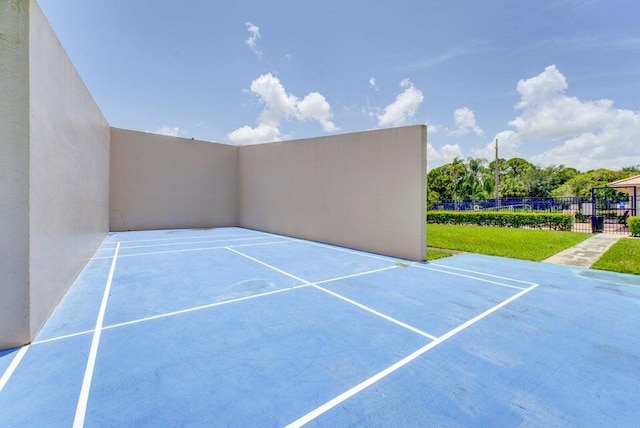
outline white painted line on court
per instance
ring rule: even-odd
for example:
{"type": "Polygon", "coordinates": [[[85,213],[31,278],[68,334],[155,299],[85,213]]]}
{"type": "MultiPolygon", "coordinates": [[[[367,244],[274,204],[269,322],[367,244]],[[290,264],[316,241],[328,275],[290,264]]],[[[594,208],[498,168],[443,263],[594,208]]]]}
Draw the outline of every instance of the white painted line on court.
{"type": "Polygon", "coordinates": [[[83,427],[84,423],[90,390],[102,329],[108,300],[116,265],[120,245],[119,242],[116,246],[112,262],[100,307],[97,319],[84,376],[74,419],[73,428],[83,427]]]}
{"type": "Polygon", "coordinates": [[[520,280],[508,277],[501,276],[487,273],[483,272],[460,268],[454,267],[449,266],[431,262],[427,264],[449,269],[472,273],[489,277],[508,280],[514,282],[526,284],[530,286],[536,284],[536,283],[528,281],[520,280]]]}
{"type": "Polygon", "coordinates": [[[13,359],[3,374],[0,378],[0,392],[1,392],[19,365],[26,353],[30,346],[31,345],[25,345],[17,351],[13,359]]]}
{"type": "Polygon", "coordinates": [[[299,239],[293,239],[294,241],[304,243],[311,245],[351,254],[364,257],[386,261],[395,263],[400,262],[407,262],[407,260],[380,255],[373,254],[336,246],[330,244],[318,243],[320,242],[307,241],[299,239]]]}
{"type": "Polygon", "coordinates": [[[157,244],[138,245],[132,246],[120,246],[121,250],[128,249],[142,248],[159,247],[169,246],[190,245],[194,245],[208,243],[223,242],[244,241],[258,240],[271,239],[276,239],[271,237],[251,237],[249,238],[243,238],[221,239],[213,239],[200,241],[184,242],[176,242],[157,244]]]}
{"type": "Polygon", "coordinates": [[[382,260],[395,263],[400,262],[409,262],[408,260],[386,256],[373,254],[362,251],[349,249],[335,245],[301,239],[302,238],[287,237],[275,234],[264,232],[267,234],[275,237],[279,237],[288,238],[292,242],[302,243],[347,253],[365,257],[370,258],[382,260]]]}
{"type": "Polygon", "coordinates": [[[362,276],[367,275],[384,271],[398,268],[397,264],[383,268],[362,272],[343,276],[314,282],[315,285],[323,284],[342,280],[362,276]]]}
{"type": "MultiPolygon", "coordinates": [[[[252,299],[289,291],[301,288],[310,287],[310,284],[304,284],[290,287],[238,298],[198,306],[170,312],[142,318],[105,326],[103,326],[102,331],[153,320],[187,313],[206,309],[224,305],[252,299]]],[[[92,333],[96,330],[87,330],[84,331],[42,340],[41,341],[33,342],[32,345],[38,345],[92,333]]]]}
{"type": "MultiPolygon", "coordinates": [[[[252,257],[235,250],[229,249],[234,252],[278,272],[303,282],[319,290],[345,301],[386,320],[400,326],[429,339],[434,340],[437,338],[436,337],[384,314],[366,306],[345,297],[319,286],[314,283],[305,280],[252,257]]],[[[375,272],[378,272],[382,269],[379,269],[375,272]]],[[[387,268],[382,270],[390,269],[390,267],[387,268]]],[[[375,273],[371,271],[367,273],[375,273]]],[[[326,280],[322,282],[330,282],[326,280]]],[[[337,278],[333,280],[339,280],[337,278]]]]}
{"type": "Polygon", "coordinates": [[[52,338],[40,340],[32,342],[32,345],[37,345],[51,342],[65,339],[88,334],[92,333],[96,330],[91,329],[93,330],[86,330],[61,336],[57,336],[52,338]]]}
{"type": "Polygon", "coordinates": [[[386,320],[391,322],[432,340],[436,340],[437,337],[427,333],[423,331],[405,323],[394,318],[377,311],[365,305],[359,303],[339,294],[332,291],[324,288],[318,285],[312,285],[312,287],[322,291],[351,304],[375,315],[386,320]]]}
{"type": "MultiPolygon", "coordinates": [[[[381,255],[377,255],[341,247],[328,244],[311,241],[295,238],[289,238],[294,242],[298,242],[347,253],[365,257],[393,262],[399,262],[397,261],[408,262],[405,260],[381,255]]],[[[502,279],[518,283],[522,283],[530,286],[534,284],[533,282],[515,279],[507,277],[490,274],[482,272],[459,268],[450,267],[445,265],[429,262],[429,264],[449,269],[462,271],[499,279],[502,279]]],[[[522,290],[526,287],[518,287],[495,282],[491,282],[495,284],[517,289],[522,290]]],[[[411,265],[418,267],[427,268],[415,262],[410,262],[411,265]]],[[[482,279],[468,276],[471,278],[481,281],[490,282],[482,279]]]]}
{"type": "MultiPolygon", "coordinates": [[[[286,288],[271,291],[229,300],[222,301],[171,312],[110,325],[103,327],[103,330],[111,329],[138,323],[162,318],[191,312],[243,301],[266,296],[312,286],[313,284],[303,280],[299,279],[303,284],[286,288]]],[[[365,275],[390,269],[397,268],[396,266],[389,267],[330,279],[318,282],[316,284],[332,282],[353,277],[365,275]]],[[[92,332],[94,330],[90,330],[44,340],[33,343],[34,344],[44,343],[76,336],[92,332]]]]}
{"type": "Polygon", "coordinates": [[[115,324],[103,327],[103,330],[112,329],[120,327],[163,318],[192,312],[215,307],[224,305],[248,300],[294,290],[311,286],[308,284],[303,284],[295,286],[258,294],[222,301],[185,309],[138,319],[115,324]]]}
{"type": "MultiPolygon", "coordinates": [[[[269,245],[285,243],[290,241],[274,241],[272,242],[256,243],[221,246],[207,247],[191,249],[175,250],[162,251],[154,252],[149,252],[129,254],[120,255],[119,258],[128,257],[133,257],[150,255],[159,254],[166,254],[179,253],[190,252],[205,251],[222,249],[226,249],[230,247],[243,247],[254,246],[269,245]]],[[[94,259],[107,259],[112,257],[94,257],[94,259]]]]}
{"type": "Polygon", "coordinates": [[[462,331],[496,311],[533,290],[539,285],[534,284],[477,316],[455,328],[411,354],[343,393],[322,405],[288,425],[287,428],[300,427],[312,421],[334,407],[350,398],[394,372],[408,364],[414,360],[447,340],[462,331]]]}
{"type": "MultiPolygon", "coordinates": [[[[111,329],[128,325],[171,316],[210,308],[252,299],[266,296],[302,288],[310,287],[313,284],[301,280],[304,284],[252,295],[213,303],[170,312],[106,326],[103,327],[103,330],[111,329]]],[[[95,332],[93,330],[87,330],[79,332],[33,342],[32,345],[37,345],[87,334],[95,332]]],[[[398,266],[392,266],[386,268],[378,269],[351,275],[324,280],[317,283],[327,283],[349,278],[365,275],[390,269],[396,268],[398,266]]]]}
{"type": "Polygon", "coordinates": [[[421,269],[439,272],[450,275],[462,277],[475,280],[476,281],[488,283],[514,289],[524,290],[524,287],[521,287],[490,280],[476,277],[459,273],[447,271],[445,270],[424,266],[417,264],[413,264],[410,266],[414,266],[421,269]]]}
{"type": "Polygon", "coordinates": [[[226,249],[244,257],[262,265],[282,274],[301,282],[311,286],[312,283],[306,280],[300,278],[294,275],[277,268],[248,255],[229,247],[226,247],[226,249]]]}
{"type": "MultiPolygon", "coordinates": [[[[218,238],[234,237],[243,236],[252,236],[255,234],[249,233],[236,233],[238,234],[218,235],[203,235],[185,236],[166,238],[155,238],[134,240],[127,240],[119,241],[122,245],[130,243],[145,242],[163,241],[176,240],[195,239],[218,238]]],[[[114,242],[107,242],[102,245],[116,244],[114,242]]],[[[118,234],[126,234],[130,232],[118,232],[118,234]]]]}

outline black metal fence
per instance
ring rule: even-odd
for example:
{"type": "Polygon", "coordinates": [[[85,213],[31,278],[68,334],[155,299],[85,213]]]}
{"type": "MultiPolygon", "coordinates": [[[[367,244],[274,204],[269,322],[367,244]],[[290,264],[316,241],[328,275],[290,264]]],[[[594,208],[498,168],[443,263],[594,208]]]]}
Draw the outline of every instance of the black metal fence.
{"type": "Polygon", "coordinates": [[[466,211],[470,210],[481,211],[545,212],[570,214],[574,216],[574,223],[573,230],[577,232],[594,233],[598,232],[622,234],[630,234],[626,221],[627,217],[636,215],[638,204],[634,195],[619,194],[612,198],[594,193],[591,198],[567,197],[527,198],[506,198],[474,200],[444,200],[429,204],[429,210],[445,210],[466,211]]]}

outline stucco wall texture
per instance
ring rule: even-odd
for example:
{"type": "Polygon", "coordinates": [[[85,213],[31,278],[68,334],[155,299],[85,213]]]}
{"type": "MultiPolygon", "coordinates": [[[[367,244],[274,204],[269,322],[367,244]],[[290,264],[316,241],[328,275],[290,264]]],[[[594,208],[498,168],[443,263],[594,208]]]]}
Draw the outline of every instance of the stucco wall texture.
{"type": "Polygon", "coordinates": [[[111,182],[110,229],[114,231],[150,229],[226,226],[239,226],[415,260],[422,260],[425,255],[425,202],[426,132],[425,125],[397,128],[238,147],[114,128],[111,132],[111,182]]]}
{"type": "Polygon", "coordinates": [[[108,232],[109,186],[109,126],[35,1],[30,2],[31,19],[29,29],[30,52],[29,61],[30,89],[30,192],[29,196],[30,260],[30,336],[35,336],[70,285],[99,246],[108,232]]]}
{"type": "Polygon", "coordinates": [[[191,228],[234,226],[238,225],[238,200],[237,183],[238,147],[194,140],[112,128],[111,135],[111,150],[110,227],[112,231],[152,229],[191,228]]]}
{"type": "Polygon", "coordinates": [[[422,125],[241,147],[152,134],[110,127],[79,76],[35,0],[0,0],[0,138],[0,351],[30,342],[109,231],[127,230],[239,226],[415,260],[425,259],[425,221],[426,127],[422,125]]]}
{"type": "Polygon", "coordinates": [[[404,127],[240,147],[239,170],[240,226],[318,241],[414,260],[423,260],[426,252],[425,219],[426,126],[421,126],[404,127]]]}
{"type": "Polygon", "coordinates": [[[0,249],[0,350],[29,342],[39,330],[73,281],[108,233],[109,175],[109,126],[62,47],[35,0],[1,0],[0,5],[0,70],[10,70],[1,76],[0,127],[2,131],[0,187],[2,210],[0,249]]]}
{"type": "Polygon", "coordinates": [[[16,346],[29,341],[29,291],[27,286],[29,278],[29,125],[29,63],[28,52],[29,19],[28,8],[24,2],[19,3],[2,0],[0,4],[0,167],[0,349],[16,346]]]}

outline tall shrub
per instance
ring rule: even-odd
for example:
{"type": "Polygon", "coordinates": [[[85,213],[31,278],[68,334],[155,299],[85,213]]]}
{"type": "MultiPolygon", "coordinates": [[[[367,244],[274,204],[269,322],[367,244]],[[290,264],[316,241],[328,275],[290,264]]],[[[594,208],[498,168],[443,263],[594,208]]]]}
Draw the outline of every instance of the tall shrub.
{"type": "Polygon", "coordinates": [[[631,235],[635,237],[640,237],[640,217],[638,216],[628,217],[627,222],[631,235]]]}
{"type": "Polygon", "coordinates": [[[461,224],[485,226],[512,227],[518,228],[520,227],[543,228],[566,231],[572,231],[573,218],[572,214],[505,212],[503,211],[494,212],[472,211],[442,211],[436,210],[427,212],[427,223],[454,224],[461,224]]]}

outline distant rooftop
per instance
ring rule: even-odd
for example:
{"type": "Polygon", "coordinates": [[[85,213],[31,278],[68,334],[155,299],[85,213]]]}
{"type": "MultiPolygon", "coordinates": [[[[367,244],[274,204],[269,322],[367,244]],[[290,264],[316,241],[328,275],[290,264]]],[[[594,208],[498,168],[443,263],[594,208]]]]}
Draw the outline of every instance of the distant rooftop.
{"type": "Polygon", "coordinates": [[[640,175],[635,175],[637,176],[634,176],[619,180],[608,183],[608,186],[621,186],[640,187],[640,175]]]}

